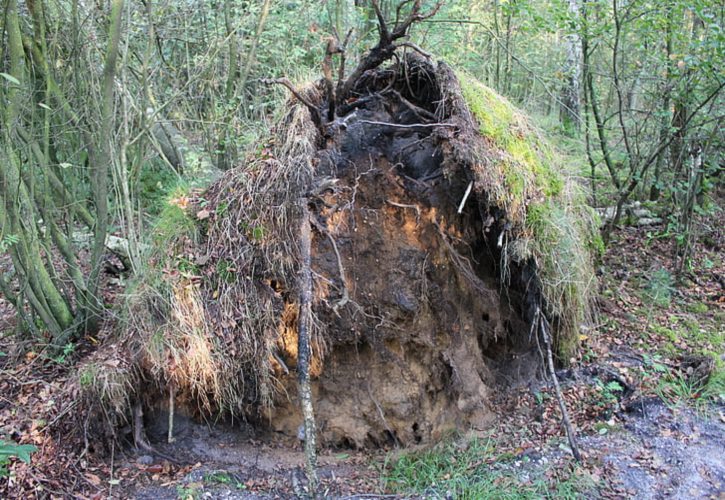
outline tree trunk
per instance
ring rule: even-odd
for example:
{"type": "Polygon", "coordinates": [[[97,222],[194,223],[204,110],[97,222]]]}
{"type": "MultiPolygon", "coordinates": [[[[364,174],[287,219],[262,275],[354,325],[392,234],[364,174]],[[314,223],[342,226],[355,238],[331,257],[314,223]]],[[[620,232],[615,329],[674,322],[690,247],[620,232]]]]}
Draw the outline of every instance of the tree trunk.
{"type": "Polygon", "coordinates": [[[97,330],[103,304],[98,292],[99,281],[109,221],[108,202],[108,176],[111,169],[111,142],[113,134],[116,66],[121,32],[123,0],[112,0],[108,36],[108,41],[103,72],[100,118],[95,144],[88,143],[89,158],[93,166],[92,181],[92,195],[96,210],[96,224],[94,230],[94,243],[91,255],[91,269],[88,281],[89,297],[91,301],[88,311],[84,311],[86,318],[85,330],[92,332],[97,330]]]}
{"type": "Polygon", "coordinates": [[[566,80],[562,92],[560,108],[560,120],[566,130],[579,130],[581,123],[580,103],[581,71],[581,42],[579,34],[579,10],[578,0],[569,0],[568,10],[570,21],[570,32],[566,37],[567,54],[563,73],[566,80]]]}

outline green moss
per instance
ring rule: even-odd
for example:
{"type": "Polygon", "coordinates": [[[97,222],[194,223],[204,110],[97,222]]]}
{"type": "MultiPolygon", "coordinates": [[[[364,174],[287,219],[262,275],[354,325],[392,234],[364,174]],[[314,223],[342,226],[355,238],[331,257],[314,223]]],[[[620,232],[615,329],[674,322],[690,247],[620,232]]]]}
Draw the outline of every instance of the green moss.
{"type": "Polygon", "coordinates": [[[97,368],[95,364],[89,364],[81,369],[79,373],[79,378],[78,378],[81,389],[88,389],[94,385],[97,373],[97,368]]]}
{"type": "Polygon", "coordinates": [[[694,314],[703,314],[708,312],[709,308],[707,304],[700,302],[696,302],[698,303],[693,303],[688,305],[687,308],[688,311],[694,314]]]}
{"type": "Polygon", "coordinates": [[[502,185],[483,186],[492,196],[493,200],[508,211],[512,221],[519,226],[516,237],[520,242],[515,258],[522,260],[532,258],[535,262],[548,316],[555,320],[557,333],[557,349],[561,358],[566,361],[576,349],[579,341],[579,328],[588,318],[595,281],[592,265],[592,254],[602,253],[604,246],[597,230],[596,216],[588,206],[582,191],[562,174],[564,162],[558,154],[528,121],[526,117],[504,98],[464,72],[457,72],[463,99],[477,121],[480,133],[486,140],[490,156],[498,160],[490,168],[494,169],[489,177],[492,184],[502,177],[502,185]]]}
{"type": "Polygon", "coordinates": [[[523,117],[520,112],[503,97],[463,72],[458,72],[458,76],[465,102],[478,121],[481,134],[506,153],[508,157],[504,162],[503,169],[506,185],[511,195],[517,197],[525,196],[527,187],[541,191],[546,196],[557,196],[564,187],[563,179],[553,167],[554,161],[554,153],[523,117]],[[527,180],[533,185],[527,186],[527,180]]]}
{"type": "Polygon", "coordinates": [[[543,293],[550,312],[561,321],[558,343],[558,352],[563,359],[568,359],[575,351],[578,344],[579,325],[587,319],[590,297],[594,282],[589,249],[591,238],[587,233],[593,233],[586,221],[586,213],[576,205],[570,206],[563,204],[555,198],[550,198],[542,202],[533,202],[528,205],[526,224],[528,230],[532,235],[533,255],[536,261],[543,293]]]}

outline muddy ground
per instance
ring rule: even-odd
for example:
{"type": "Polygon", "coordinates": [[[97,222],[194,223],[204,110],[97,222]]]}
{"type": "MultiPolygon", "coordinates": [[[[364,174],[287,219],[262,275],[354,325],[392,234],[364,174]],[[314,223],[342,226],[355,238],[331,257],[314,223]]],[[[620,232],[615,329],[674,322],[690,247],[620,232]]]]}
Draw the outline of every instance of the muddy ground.
{"type": "MultiPolygon", "coordinates": [[[[670,408],[656,398],[632,401],[617,417],[622,424],[605,434],[596,433],[580,436],[580,446],[586,457],[586,465],[600,474],[600,484],[581,493],[588,497],[626,497],[642,499],[677,498],[722,498],[725,493],[725,462],[722,455],[725,448],[725,425],[721,419],[702,416],[687,408],[670,408]]],[[[142,499],[176,499],[186,494],[201,498],[294,498],[300,494],[305,481],[300,465],[304,459],[301,445],[285,438],[270,436],[255,436],[251,429],[210,429],[203,425],[187,423],[174,445],[158,445],[164,452],[194,465],[193,469],[170,481],[161,481],[161,474],[155,473],[164,460],[144,455],[119,462],[119,467],[142,472],[134,478],[138,483],[116,493],[123,497],[142,499]]],[[[385,455],[327,449],[319,456],[323,497],[350,498],[371,498],[385,493],[383,486],[377,479],[378,471],[384,467],[385,455]]],[[[541,476],[547,469],[570,462],[560,440],[553,440],[542,447],[527,449],[504,464],[495,466],[504,468],[524,482],[531,476],[541,476]]],[[[445,492],[432,489],[429,495],[445,497],[445,492]]],[[[415,496],[403,494],[386,498],[410,498],[415,496]]]]}

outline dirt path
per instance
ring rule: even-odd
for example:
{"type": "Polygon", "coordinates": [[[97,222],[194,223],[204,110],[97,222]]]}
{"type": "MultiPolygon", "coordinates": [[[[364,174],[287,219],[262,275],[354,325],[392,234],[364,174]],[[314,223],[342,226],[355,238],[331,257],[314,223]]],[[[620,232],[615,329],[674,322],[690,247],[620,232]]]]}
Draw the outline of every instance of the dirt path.
{"type": "Polygon", "coordinates": [[[592,435],[582,440],[582,446],[596,450],[615,487],[629,496],[640,499],[683,498],[725,498],[725,425],[721,419],[698,416],[693,410],[685,408],[670,409],[657,399],[640,400],[627,406],[630,412],[623,414],[623,427],[605,435],[592,435]]]}
{"type": "MultiPolygon", "coordinates": [[[[676,498],[725,498],[725,424],[717,414],[699,415],[690,408],[670,408],[654,397],[630,402],[614,416],[619,423],[603,434],[591,430],[580,436],[580,445],[586,456],[584,468],[597,482],[581,492],[582,497],[655,499],[676,498]]],[[[164,474],[160,470],[163,459],[147,456],[127,459],[120,464],[121,469],[136,470],[135,479],[118,495],[139,499],[210,498],[297,498],[303,491],[304,475],[299,467],[304,459],[300,444],[275,435],[255,436],[250,429],[209,427],[180,420],[176,443],[156,445],[163,453],[195,465],[178,470],[175,474],[164,474]]],[[[336,450],[324,450],[319,459],[324,498],[365,498],[383,494],[378,476],[386,455],[336,450]]],[[[571,460],[556,438],[534,452],[526,450],[503,466],[521,481],[545,475],[549,469],[562,466],[571,460]]],[[[410,498],[401,495],[394,498],[410,498]]]]}

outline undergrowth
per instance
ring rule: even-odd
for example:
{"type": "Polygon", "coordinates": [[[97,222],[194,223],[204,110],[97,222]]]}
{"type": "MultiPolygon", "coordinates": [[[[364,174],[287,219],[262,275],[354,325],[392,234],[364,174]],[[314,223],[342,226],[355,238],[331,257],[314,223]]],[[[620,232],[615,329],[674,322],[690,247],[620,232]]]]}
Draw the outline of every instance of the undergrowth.
{"type": "Polygon", "coordinates": [[[496,446],[493,440],[474,439],[467,442],[447,440],[427,450],[408,453],[386,460],[382,476],[386,490],[403,495],[420,495],[426,498],[480,499],[485,498],[508,499],[534,499],[547,498],[566,499],[583,498],[586,491],[593,487],[594,483],[586,473],[579,469],[571,469],[554,471],[536,466],[524,475],[514,468],[525,467],[529,459],[525,457],[517,459],[508,453],[497,453],[496,446]]]}

